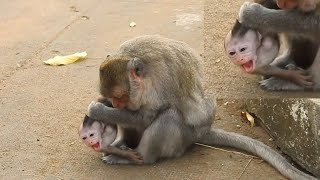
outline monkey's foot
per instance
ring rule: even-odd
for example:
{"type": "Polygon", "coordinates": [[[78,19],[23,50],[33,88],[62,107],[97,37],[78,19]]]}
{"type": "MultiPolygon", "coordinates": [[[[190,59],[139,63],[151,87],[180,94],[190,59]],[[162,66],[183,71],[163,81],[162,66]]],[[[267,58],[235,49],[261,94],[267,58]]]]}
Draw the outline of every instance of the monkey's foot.
{"type": "Polygon", "coordinates": [[[110,155],[102,157],[102,161],[107,164],[111,165],[126,164],[132,164],[132,162],[130,160],[126,159],[113,155],[110,155]]]}
{"type": "Polygon", "coordinates": [[[303,90],[304,88],[300,86],[299,86],[292,82],[287,80],[275,77],[271,77],[271,78],[263,80],[259,82],[261,88],[268,91],[273,91],[290,90],[303,90]]]}

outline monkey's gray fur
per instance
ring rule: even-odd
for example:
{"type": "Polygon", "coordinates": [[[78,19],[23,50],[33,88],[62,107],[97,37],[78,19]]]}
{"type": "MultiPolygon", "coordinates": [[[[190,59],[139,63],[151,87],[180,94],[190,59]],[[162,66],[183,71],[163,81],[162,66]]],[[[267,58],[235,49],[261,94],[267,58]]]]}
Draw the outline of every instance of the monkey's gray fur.
{"type": "MultiPolygon", "coordinates": [[[[305,13],[298,10],[278,10],[270,9],[266,8],[259,4],[246,2],[242,6],[239,13],[239,21],[249,27],[263,30],[267,32],[276,33],[284,33],[287,37],[289,41],[297,40],[301,39],[305,39],[309,40],[315,50],[307,51],[309,53],[314,55],[313,59],[313,63],[307,69],[313,77],[314,85],[313,90],[320,90],[320,47],[319,49],[320,41],[320,10],[318,9],[313,12],[305,13]]],[[[304,87],[298,86],[289,81],[282,80],[277,78],[273,78],[265,80],[261,83],[266,90],[304,90],[304,87]]],[[[275,3],[277,0],[266,0],[275,3]]],[[[304,62],[303,56],[300,61],[304,62]]],[[[299,47],[300,49],[306,47],[299,47]]],[[[289,55],[287,58],[291,58],[289,55]]],[[[306,56],[310,54],[305,54],[306,56]]]]}
{"type": "MultiPolygon", "coordinates": [[[[201,80],[199,63],[200,57],[185,43],[157,36],[141,36],[128,41],[121,45],[119,52],[113,56],[123,55],[132,57],[127,67],[132,66],[138,58],[143,65],[145,72],[143,83],[146,89],[142,92],[131,92],[138,89],[130,89],[130,98],[138,93],[142,93],[138,108],[133,111],[127,108],[121,109],[110,108],[98,102],[93,102],[88,106],[89,116],[106,122],[135,128],[144,132],[138,146],[135,150],[143,157],[144,163],[148,164],[154,163],[161,158],[170,158],[179,157],[183,155],[187,148],[196,142],[214,146],[219,145],[233,147],[246,151],[259,156],[273,166],[285,176],[291,179],[316,179],[300,171],[294,167],[279,154],[261,142],[248,137],[233,133],[226,132],[218,129],[211,129],[212,121],[215,115],[216,104],[213,101],[204,97],[201,80]]],[[[103,159],[112,164],[127,164],[131,162],[119,157],[113,156],[103,159]]],[[[130,87],[134,86],[135,82],[130,82],[130,87]]]]}

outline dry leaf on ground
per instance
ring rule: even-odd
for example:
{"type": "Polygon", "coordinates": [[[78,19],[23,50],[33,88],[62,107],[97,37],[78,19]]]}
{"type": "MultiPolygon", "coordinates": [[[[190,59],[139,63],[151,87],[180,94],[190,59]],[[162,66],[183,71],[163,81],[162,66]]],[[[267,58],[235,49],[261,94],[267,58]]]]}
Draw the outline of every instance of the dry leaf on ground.
{"type": "Polygon", "coordinates": [[[254,125],[254,120],[253,116],[252,116],[247,112],[241,112],[241,117],[245,120],[250,122],[251,127],[255,126],[254,125]]]}
{"type": "Polygon", "coordinates": [[[71,55],[63,56],[55,56],[55,57],[50,59],[46,61],[44,61],[44,63],[49,65],[56,66],[70,64],[75,62],[86,57],[87,55],[87,53],[85,52],[80,52],[82,53],[77,52],[77,53],[71,55]]]}

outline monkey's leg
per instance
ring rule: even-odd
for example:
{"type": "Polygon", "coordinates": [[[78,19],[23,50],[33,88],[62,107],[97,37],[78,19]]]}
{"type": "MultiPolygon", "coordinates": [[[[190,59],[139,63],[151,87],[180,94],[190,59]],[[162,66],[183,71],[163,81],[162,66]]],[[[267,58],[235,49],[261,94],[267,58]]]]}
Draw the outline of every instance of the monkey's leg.
{"type": "MultiPolygon", "coordinates": [[[[172,110],[167,110],[158,116],[158,117],[144,132],[140,142],[136,150],[142,157],[144,163],[149,164],[156,162],[159,158],[177,157],[181,156],[185,151],[185,149],[193,143],[193,140],[191,134],[191,130],[183,124],[182,120],[180,116],[176,111],[172,110]]],[[[127,164],[131,162],[125,161],[121,158],[116,156],[109,156],[104,160],[110,164],[127,164]]]]}
{"type": "Polygon", "coordinates": [[[272,66],[276,66],[280,68],[285,68],[285,66],[291,63],[291,64],[294,63],[289,57],[290,53],[289,49],[288,51],[287,49],[286,51],[277,57],[275,59],[272,63],[269,64],[272,66]]]}
{"type": "Polygon", "coordinates": [[[162,158],[167,158],[178,157],[182,156],[188,146],[189,146],[194,142],[193,137],[194,138],[191,134],[191,129],[184,124],[182,119],[180,115],[174,110],[170,109],[158,116],[158,118],[146,129],[138,146],[136,149],[143,157],[144,163],[149,164],[153,163],[162,158]]]}

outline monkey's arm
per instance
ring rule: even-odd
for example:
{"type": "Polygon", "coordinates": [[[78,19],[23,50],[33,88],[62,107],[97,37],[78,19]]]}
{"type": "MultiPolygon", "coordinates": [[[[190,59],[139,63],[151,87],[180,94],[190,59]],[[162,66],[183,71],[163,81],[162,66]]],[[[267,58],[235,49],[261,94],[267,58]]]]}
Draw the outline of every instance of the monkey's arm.
{"type": "Polygon", "coordinates": [[[106,123],[124,125],[124,126],[139,127],[148,125],[150,122],[146,119],[152,119],[150,118],[143,118],[143,116],[138,112],[131,111],[123,109],[119,109],[108,107],[103,104],[98,102],[92,101],[89,105],[88,109],[88,113],[89,117],[95,119],[100,120],[106,123]]]}
{"type": "Polygon", "coordinates": [[[314,84],[312,80],[312,76],[306,74],[306,72],[302,70],[290,70],[282,69],[276,66],[266,65],[255,70],[254,72],[255,74],[259,74],[265,76],[273,76],[288,80],[289,80],[300,86],[305,87],[312,87],[314,84]]]}
{"type": "Polygon", "coordinates": [[[278,10],[268,9],[260,5],[261,4],[245,2],[242,6],[239,13],[239,21],[245,25],[249,26],[249,27],[261,30],[268,32],[279,33],[283,33],[306,34],[311,34],[311,36],[319,36],[320,28],[320,15],[313,13],[303,13],[297,10],[278,10]]]}
{"type": "Polygon", "coordinates": [[[119,156],[127,159],[132,161],[136,164],[143,164],[143,160],[141,156],[138,152],[135,151],[130,149],[126,150],[119,149],[118,147],[112,146],[109,145],[103,152],[107,154],[111,154],[119,156]]]}

